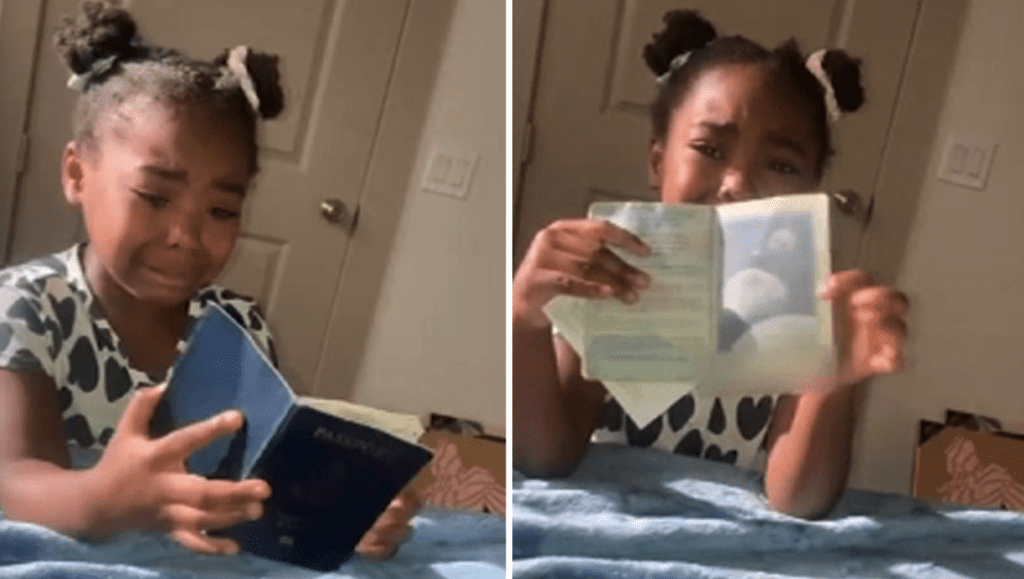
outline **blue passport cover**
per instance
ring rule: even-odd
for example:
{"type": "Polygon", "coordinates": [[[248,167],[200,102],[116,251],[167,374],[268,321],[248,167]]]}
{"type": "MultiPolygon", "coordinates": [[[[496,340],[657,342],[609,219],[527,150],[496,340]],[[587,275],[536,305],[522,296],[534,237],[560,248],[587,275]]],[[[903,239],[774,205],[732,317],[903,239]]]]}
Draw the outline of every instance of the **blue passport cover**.
{"type": "Polygon", "coordinates": [[[389,503],[431,458],[431,451],[383,432],[296,403],[294,393],[248,332],[217,304],[210,304],[191,334],[186,349],[177,362],[162,406],[173,429],[205,419],[229,409],[242,410],[246,420],[241,430],[191,454],[189,471],[212,478],[232,479],[263,478],[273,489],[261,520],[241,524],[217,533],[234,538],[244,551],[317,570],[334,570],[351,556],[357,543],[389,503]]]}

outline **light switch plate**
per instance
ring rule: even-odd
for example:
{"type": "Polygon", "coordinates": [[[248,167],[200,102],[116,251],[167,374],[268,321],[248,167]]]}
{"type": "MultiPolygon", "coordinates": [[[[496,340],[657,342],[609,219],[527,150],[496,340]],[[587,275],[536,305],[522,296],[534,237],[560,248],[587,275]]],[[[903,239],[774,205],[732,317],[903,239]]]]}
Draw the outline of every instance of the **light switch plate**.
{"type": "Polygon", "coordinates": [[[478,154],[440,149],[434,149],[425,171],[422,184],[422,188],[426,191],[462,199],[466,199],[472,180],[473,173],[478,159],[478,154]]]}
{"type": "Polygon", "coordinates": [[[943,156],[938,169],[938,178],[947,182],[980,190],[984,190],[986,180],[995,152],[997,144],[995,137],[991,135],[956,133],[949,135],[943,156]]]}

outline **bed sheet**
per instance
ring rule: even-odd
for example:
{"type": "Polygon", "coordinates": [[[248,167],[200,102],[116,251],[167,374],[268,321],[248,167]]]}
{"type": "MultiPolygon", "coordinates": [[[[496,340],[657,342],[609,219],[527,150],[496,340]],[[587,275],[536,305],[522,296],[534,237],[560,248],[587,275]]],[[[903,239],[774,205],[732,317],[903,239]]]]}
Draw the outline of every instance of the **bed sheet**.
{"type": "Polygon", "coordinates": [[[927,505],[902,495],[852,490],[845,493],[834,512],[824,520],[808,521],[774,512],[763,499],[760,475],[728,465],[653,450],[594,443],[577,471],[570,478],[555,480],[530,479],[517,472],[513,474],[512,576],[525,579],[534,577],[639,578],[685,577],[722,578],[750,577],[783,578],[809,577],[906,578],[1024,577],[1024,513],[927,505]]]}

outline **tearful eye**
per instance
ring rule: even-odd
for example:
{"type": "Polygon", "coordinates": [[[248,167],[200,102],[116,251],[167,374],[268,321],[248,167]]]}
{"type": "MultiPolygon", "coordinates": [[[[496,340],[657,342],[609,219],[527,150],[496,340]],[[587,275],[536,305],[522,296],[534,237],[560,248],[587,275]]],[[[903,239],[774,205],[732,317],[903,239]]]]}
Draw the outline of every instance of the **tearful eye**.
{"type": "Polygon", "coordinates": [[[240,216],[240,212],[228,209],[222,208],[214,208],[211,210],[211,214],[215,219],[222,220],[229,220],[238,218],[240,216]]]}
{"type": "Polygon", "coordinates": [[[168,197],[161,195],[148,193],[137,190],[132,191],[141,199],[153,208],[158,209],[165,207],[169,204],[170,200],[168,197]]]}
{"type": "Polygon", "coordinates": [[[724,155],[721,149],[717,146],[705,143],[693,143],[691,148],[706,157],[714,159],[722,159],[724,155]]]}
{"type": "Polygon", "coordinates": [[[782,161],[776,161],[771,163],[771,169],[777,172],[787,175],[795,175],[800,173],[800,170],[794,165],[790,163],[782,161]]]}

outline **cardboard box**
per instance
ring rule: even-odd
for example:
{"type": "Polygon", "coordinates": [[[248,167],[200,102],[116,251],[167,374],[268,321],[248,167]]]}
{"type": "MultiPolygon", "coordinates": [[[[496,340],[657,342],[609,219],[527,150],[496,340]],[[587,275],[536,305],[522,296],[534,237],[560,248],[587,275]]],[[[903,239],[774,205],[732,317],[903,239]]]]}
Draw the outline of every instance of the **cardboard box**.
{"type": "Polygon", "coordinates": [[[427,430],[419,442],[435,451],[434,459],[428,468],[424,468],[410,486],[418,495],[425,505],[490,513],[504,516],[506,504],[505,467],[505,440],[493,435],[454,433],[451,428],[440,429],[436,427],[427,430]]]}
{"type": "Polygon", "coordinates": [[[916,456],[913,497],[930,502],[1000,508],[1024,511],[1024,436],[1002,430],[998,421],[951,410],[947,415],[947,425],[922,420],[916,456]]]}

